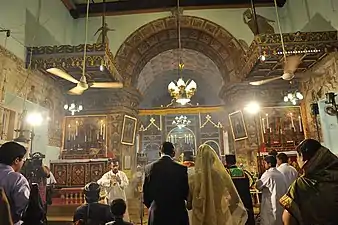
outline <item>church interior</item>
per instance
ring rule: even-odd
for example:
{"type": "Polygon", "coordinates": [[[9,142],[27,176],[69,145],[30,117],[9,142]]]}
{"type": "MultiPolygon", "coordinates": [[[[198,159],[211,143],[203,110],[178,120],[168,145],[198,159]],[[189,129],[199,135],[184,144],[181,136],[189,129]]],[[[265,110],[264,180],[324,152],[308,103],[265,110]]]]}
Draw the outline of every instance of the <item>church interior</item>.
{"type": "MultiPolygon", "coordinates": [[[[133,0],[20,0],[14,1],[0,0],[0,144],[13,140],[24,145],[30,153],[39,152],[44,155],[44,162],[52,171],[57,182],[52,204],[48,210],[48,221],[52,224],[71,224],[73,212],[84,200],[82,189],[86,183],[98,180],[109,168],[110,159],[118,159],[121,167],[131,181],[137,169],[159,158],[159,149],[164,140],[175,144],[176,160],[181,161],[183,151],[192,151],[194,155],[201,144],[209,144],[223,161],[226,154],[236,154],[238,165],[250,172],[254,181],[262,170],[262,157],[272,150],[286,153],[290,158],[290,163],[297,167],[296,146],[306,138],[316,139],[338,155],[338,31],[338,0],[207,0],[185,1],[163,0],[159,1],[133,0]]],[[[147,224],[147,214],[140,201],[140,184],[136,184],[127,194],[130,219],[135,224],[147,224]]],[[[259,207],[259,191],[252,189],[252,196],[257,211],[259,207]]]]}

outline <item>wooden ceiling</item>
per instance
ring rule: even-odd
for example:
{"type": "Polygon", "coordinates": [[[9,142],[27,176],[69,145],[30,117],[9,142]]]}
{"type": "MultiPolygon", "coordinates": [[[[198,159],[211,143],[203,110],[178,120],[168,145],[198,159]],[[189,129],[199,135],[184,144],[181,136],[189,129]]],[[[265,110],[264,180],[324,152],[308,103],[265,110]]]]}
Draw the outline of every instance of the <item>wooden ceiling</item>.
{"type": "MultiPolygon", "coordinates": [[[[171,9],[177,5],[177,0],[105,0],[105,4],[103,0],[90,0],[90,16],[101,16],[103,12],[105,6],[106,15],[120,15],[124,14],[145,13],[165,11],[171,9]]],[[[195,9],[218,8],[246,8],[251,6],[251,0],[184,0],[179,4],[183,7],[187,9],[195,9]]],[[[61,0],[67,8],[74,19],[85,16],[86,12],[86,8],[87,0],[61,0]]],[[[254,0],[255,7],[274,6],[274,0],[254,0]]],[[[286,3],[286,0],[277,0],[278,5],[281,7],[286,3]]]]}

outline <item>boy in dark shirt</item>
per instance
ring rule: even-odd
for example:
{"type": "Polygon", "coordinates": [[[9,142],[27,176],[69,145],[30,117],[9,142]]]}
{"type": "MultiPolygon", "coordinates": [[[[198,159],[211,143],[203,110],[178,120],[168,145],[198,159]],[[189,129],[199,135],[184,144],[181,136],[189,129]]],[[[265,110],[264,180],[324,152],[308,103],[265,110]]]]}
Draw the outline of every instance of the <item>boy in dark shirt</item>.
{"type": "Polygon", "coordinates": [[[74,214],[73,221],[75,224],[84,225],[103,225],[108,222],[113,220],[113,217],[111,213],[109,205],[102,204],[98,202],[100,198],[100,186],[95,182],[91,182],[85,186],[84,191],[86,203],[77,208],[77,209],[74,214]]]}
{"type": "Polygon", "coordinates": [[[116,199],[112,201],[111,206],[111,211],[113,215],[113,221],[105,224],[108,225],[134,225],[131,223],[127,222],[123,220],[123,215],[125,214],[126,210],[126,204],[124,200],[122,199],[116,199]]]}

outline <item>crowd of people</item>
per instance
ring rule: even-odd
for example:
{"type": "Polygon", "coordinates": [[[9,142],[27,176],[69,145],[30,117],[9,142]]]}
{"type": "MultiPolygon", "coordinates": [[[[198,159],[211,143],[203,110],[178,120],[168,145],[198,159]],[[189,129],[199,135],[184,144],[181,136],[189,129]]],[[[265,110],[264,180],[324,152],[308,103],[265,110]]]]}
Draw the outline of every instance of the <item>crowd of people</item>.
{"type": "MultiPolygon", "coordinates": [[[[146,166],[143,178],[143,203],[148,209],[148,225],[255,225],[255,220],[252,199],[251,200],[249,178],[244,170],[236,166],[236,158],[233,154],[225,156],[225,166],[213,149],[208,145],[201,145],[195,155],[191,153],[185,154],[183,164],[174,161],[175,149],[173,144],[169,142],[164,142],[161,148],[161,157],[156,161],[146,166]]],[[[298,163],[303,173],[299,175],[297,170],[288,164],[288,158],[287,154],[273,152],[264,158],[265,171],[256,182],[255,188],[262,192],[262,196],[260,212],[260,225],[338,225],[338,219],[336,213],[338,209],[338,158],[328,149],[322,146],[318,141],[311,139],[305,139],[296,149],[298,163]]],[[[0,146],[0,225],[37,225],[46,223],[46,211],[39,192],[39,186],[29,182],[20,172],[25,160],[26,149],[18,143],[8,142],[0,146]]],[[[75,225],[130,225],[126,201],[126,187],[130,184],[125,172],[119,170],[118,160],[111,163],[111,169],[96,182],[91,182],[84,187],[85,203],[76,209],[73,220],[75,225]]]]}

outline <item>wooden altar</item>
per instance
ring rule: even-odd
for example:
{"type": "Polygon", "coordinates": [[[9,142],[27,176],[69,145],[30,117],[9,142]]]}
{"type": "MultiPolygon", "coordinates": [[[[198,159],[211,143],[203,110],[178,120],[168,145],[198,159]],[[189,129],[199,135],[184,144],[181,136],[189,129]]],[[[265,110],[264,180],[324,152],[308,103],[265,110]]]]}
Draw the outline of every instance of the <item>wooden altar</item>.
{"type": "Polygon", "coordinates": [[[51,169],[54,175],[57,182],[57,187],[61,188],[68,187],[84,187],[88,183],[92,181],[96,181],[101,178],[103,174],[109,170],[109,159],[83,159],[69,160],[63,159],[65,160],[57,160],[51,161],[51,169]]]}

